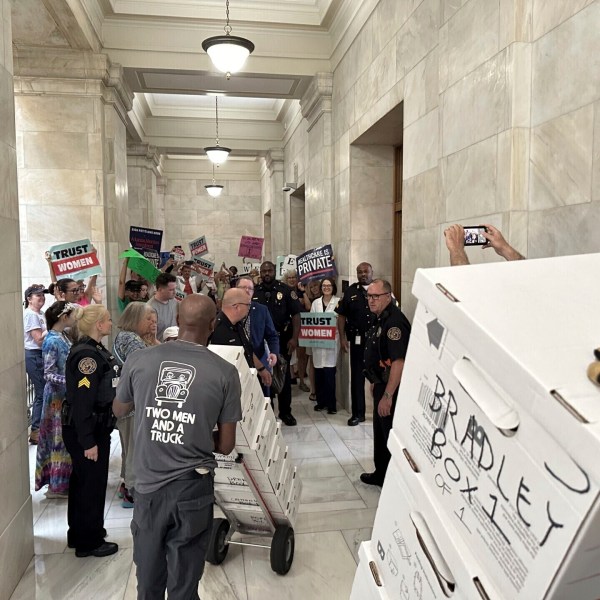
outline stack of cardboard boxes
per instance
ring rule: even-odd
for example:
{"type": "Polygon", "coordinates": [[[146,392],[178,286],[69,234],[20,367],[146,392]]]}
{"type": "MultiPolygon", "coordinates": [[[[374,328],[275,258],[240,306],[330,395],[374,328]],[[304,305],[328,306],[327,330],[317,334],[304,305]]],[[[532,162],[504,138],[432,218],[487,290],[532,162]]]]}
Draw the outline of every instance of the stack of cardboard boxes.
{"type": "Polygon", "coordinates": [[[264,397],[255,370],[248,367],[242,349],[238,347],[210,345],[209,349],[235,366],[239,374],[242,391],[242,418],[237,427],[235,450],[228,456],[216,454],[218,466],[215,472],[215,497],[219,506],[227,516],[235,518],[238,526],[250,531],[264,532],[269,530],[269,520],[262,507],[265,507],[275,524],[289,524],[294,525],[300,501],[301,485],[296,468],[288,455],[288,450],[281,436],[281,425],[276,419],[271,406],[270,398],[264,397]]]}
{"type": "Polygon", "coordinates": [[[600,346],[600,283],[600,254],[417,271],[413,291],[418,301],[389,444],[392,460],[386,476],[370,542],[363,543],[351,600],[456,598],[502,600],[522,599],[593,600],[600,598],[600,389],[586,377],[586,368],[593,359],[593,349],[600,346]]]}

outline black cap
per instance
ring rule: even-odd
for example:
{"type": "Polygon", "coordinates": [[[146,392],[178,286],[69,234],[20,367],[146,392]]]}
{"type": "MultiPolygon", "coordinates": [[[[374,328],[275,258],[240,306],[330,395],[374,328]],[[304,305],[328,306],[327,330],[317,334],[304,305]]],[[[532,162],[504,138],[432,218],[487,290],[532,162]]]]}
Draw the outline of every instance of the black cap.
{"type": "Polygon", "coordinates": [[[48,289],[47,289],[42,285],[32,285],[26,289],[24,295],[26,301],[31,295],[36,294],[44,294],[49,293],[48,289]]]}

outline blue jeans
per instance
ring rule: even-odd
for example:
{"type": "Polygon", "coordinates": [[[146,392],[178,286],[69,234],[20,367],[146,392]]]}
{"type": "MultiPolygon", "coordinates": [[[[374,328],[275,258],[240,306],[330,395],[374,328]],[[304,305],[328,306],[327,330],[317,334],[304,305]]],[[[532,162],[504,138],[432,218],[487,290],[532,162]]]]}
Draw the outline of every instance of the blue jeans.
{"type": "Polygon", "coordinates": [[[32,408],[32,423],[31,427],[32,431],[38,430],[40,423],[43,404],[43,397],[45,384],[44,375],[44,366],[42,354],[42,350],[25,349],[25,362],[26,372],[34,387],[34,400],[32,408]]]}

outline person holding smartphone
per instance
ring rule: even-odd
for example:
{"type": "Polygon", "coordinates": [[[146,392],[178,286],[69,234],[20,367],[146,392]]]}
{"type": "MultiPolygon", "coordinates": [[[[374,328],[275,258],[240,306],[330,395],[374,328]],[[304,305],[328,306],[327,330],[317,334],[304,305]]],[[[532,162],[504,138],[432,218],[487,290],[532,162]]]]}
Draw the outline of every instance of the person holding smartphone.
{"type": "MultiPolygon", "coordinates": [[[[451,266],[468,265],[470,262],[465,251],[465,246],[466,240],[464,226],[457,224],[453,224],[444,230],[445,241],[449,252],[451,266]]],[[[508,260],[523,260],[526,258],[512,247],[508,243],[497,228],[489,224],[485,224],[481,233],[488,242],[481,246],[483,249],[494,248],[497,254],[508,260]]]]}

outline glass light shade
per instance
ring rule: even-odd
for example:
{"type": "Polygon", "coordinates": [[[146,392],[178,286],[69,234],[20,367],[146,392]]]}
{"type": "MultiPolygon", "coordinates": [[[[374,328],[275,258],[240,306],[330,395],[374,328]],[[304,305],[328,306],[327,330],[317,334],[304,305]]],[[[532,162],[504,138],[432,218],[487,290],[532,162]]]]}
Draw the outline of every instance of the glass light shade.
{"type": "Polygon", "coordinates": [[[252,42],[244,38],[228,35],[210,37],[202,42],[203,49],[207,52],[215,68],[224,73],[234,73],[238,71],[242,68],[250,53],[253,52],[255,46],[252,42]]]}
{"type": "Polygon", "coordinates": [[[224,186],[216,184],[213,182],[212,184],[206,185],[205,184],[205,188],[211,197],[219,197],[221,194],[224,186]]]}
{"type": "Polygon", "coordinates": [[[204,149],[210,161],[214,164],[218,165],[224,163],[227,159],[231,149],[225,147],[217,146],[212,147],[205,147],[204,149]]]}

